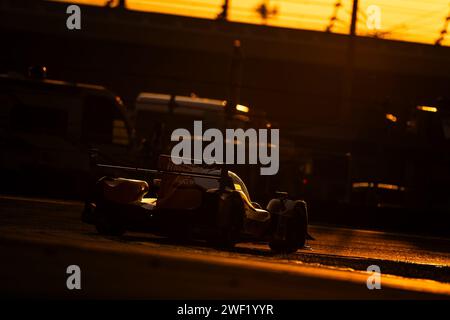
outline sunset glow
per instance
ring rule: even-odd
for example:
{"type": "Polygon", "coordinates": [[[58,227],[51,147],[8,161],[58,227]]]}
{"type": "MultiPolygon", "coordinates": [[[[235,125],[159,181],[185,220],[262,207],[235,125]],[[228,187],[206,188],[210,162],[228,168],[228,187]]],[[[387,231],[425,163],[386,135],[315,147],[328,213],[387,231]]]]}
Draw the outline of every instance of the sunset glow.
{"type": "MultiPolygon", "coordinates": [[[[446,37],[446,18],[450,13],[449,1],[441,0],[422,1],[418,0],[359,0],[357,31],[358,35],[365,36],[377,36],[381,38],[433,44],[442,36],[441,45],[450,45],[449,37],[446,37]],[[379,9],[379,29],[373,29],[374,13],[373,8],[379,9]]],[[[352,0],[243,0],[237,1],[230,0],[229,15],[230,21],[300,29],[323,31],[329,28],[331,32],[340,33],[348,33],[351,18],[352,0]],[[266,20],[259,13],[262,4],[266,4],[267,12],[266,20]],[[341,2],[341,6],[336,5],[341,2]]],[[[224,0],[173,0],[169,1],[155,0],[126,0],[128,9],[211,19],[215,19],[220,12],[224,0]]],[[[106,0],[75,0],[71,3],[97,5],[105,5],[106,0]]]]}

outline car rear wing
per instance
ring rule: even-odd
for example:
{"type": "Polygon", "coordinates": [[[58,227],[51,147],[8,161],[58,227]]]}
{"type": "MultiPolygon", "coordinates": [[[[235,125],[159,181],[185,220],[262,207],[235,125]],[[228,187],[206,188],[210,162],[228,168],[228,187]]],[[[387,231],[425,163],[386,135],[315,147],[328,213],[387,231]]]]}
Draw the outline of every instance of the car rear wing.
{"type": "Polygon", "coordinates": [[[209,174],[181,172],[172,170],[172,171],[167,170],[151,169],[135,167],[125,166],[112,165],[104,164],[97,164],[97,167],[111,169],[130,171],[145,173],[154,174],[171,174],[175,175],[195,177],[206,178],[210,178],[219,180],[221,178],[220,175],[213,174],[209,174]]]}
{"type": "Polygon", "coordinates": [[[221,178],[221,171],[223,166],[220,164],[213,164],[213,165],[193,163],[193,160],[189,159],[190,164],[186,161],[188,163],[176,164],[172,161],[171,156],[165,155],[160,155],[158,165],[158,169],[152,169],[128,166],[105,164],[96,164],[97,167],[102,168],[120,170],[144,173],[145,174],[166,174],[184,176],[215,179],[220,180],[221,178]]]}

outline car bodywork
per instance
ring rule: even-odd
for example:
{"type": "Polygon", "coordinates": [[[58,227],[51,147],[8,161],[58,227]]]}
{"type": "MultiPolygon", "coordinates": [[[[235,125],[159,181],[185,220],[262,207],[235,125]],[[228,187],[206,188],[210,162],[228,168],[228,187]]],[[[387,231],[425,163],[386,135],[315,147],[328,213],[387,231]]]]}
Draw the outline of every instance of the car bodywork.
{"type": "MultiPolygon", "coordinates": [[[[253,240],[267,240],[274,251],[292,252],[303,246],[307,237],[307,210],[305,201],[288,199],[284,193],[279,198],[271,200],[267,208],[263,209],[259,204],[252,202],[244,182],[233,172],[227,170],[227,178],[222,180],[221,167],[208,165],[174,165],[169,156],[160,156],[158,170],[139,169],[144,173],[150,171],[161,176],[150,184],[144,179],[140,180],[105,176],[98,181],[93,196],[87,201],[83,215],[83,221],[95,225],[101,234],[120,235],[127,231],[144,231],[179,238],[200,238],[222,247],[229,247],[240,241],[253,240]],[[157,188],[157,197],[144,197],[151,191],[157,188]]],[[[122,168],[129,171],[134,168],[122,168]]]]}

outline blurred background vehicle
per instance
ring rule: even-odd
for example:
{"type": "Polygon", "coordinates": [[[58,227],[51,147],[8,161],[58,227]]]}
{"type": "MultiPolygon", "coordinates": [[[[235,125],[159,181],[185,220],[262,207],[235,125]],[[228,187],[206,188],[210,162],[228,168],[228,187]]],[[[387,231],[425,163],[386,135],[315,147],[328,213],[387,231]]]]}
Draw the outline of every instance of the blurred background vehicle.
{"type": "Polygon", "coordinates": [[[134,132],[121,99],[102,86],[45,79],[43,72],[40,78],[15,75],[0,75],[0,107],[1,118],[0,128],[1,150],[0,167],[2,178],[1,193],[18,192],[24,194],[82,197],[90,179],[90,157],[93,151],[109,161],[128,164],[134,145],[134,132]]]}

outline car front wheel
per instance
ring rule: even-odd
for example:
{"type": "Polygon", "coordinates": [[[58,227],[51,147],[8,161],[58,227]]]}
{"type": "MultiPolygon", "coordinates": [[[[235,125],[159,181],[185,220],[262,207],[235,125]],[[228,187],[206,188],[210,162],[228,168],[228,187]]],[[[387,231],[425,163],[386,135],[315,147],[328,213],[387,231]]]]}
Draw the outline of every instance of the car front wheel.
{"type": "Polygon", "coordinates": [[[269,203],[268,208],[269,212],[271,212],[273,221],[273,233],[269,245],[271,250],[276,253],[295,253],[298,249],[303,248],[306,242],[308,221],[306,203],[302,201],[285,200],[284,206],[279,199],[274,199],[269,203]]]}

